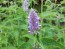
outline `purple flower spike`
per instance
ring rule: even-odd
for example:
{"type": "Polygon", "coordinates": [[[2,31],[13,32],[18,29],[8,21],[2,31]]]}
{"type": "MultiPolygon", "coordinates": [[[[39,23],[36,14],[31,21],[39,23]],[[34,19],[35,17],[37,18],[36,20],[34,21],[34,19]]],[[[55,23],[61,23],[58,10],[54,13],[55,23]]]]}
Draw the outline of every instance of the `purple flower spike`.
{"type": "Polygon", "coordinates": [[[23,4],[23,8],[26,13],[28,10],[28,2],[26,0],[22,0],[23,4]]]}
{"type": "Polygon", "coordinates": [[[39,27],[39,18],[37,14],[34,9],[31,8],[28,18],[29,20],[29,30],[31,31],[28,31],[32,34],[35,32],[33,31],[38,31],[39,27]]]}

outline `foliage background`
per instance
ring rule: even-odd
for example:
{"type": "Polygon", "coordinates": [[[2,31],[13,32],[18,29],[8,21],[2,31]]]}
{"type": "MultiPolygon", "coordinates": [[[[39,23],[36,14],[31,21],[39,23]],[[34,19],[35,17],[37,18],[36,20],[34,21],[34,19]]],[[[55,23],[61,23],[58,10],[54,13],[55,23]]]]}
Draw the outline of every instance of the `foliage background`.
{"type": "MultiPolygon", "coordinates": [[[[28,16],[29,10],[26,14],[23,10],[22,3],[22,1],[20,0],[0,0],[0,49],[34,49],[34,36],[28,33],[28,16]]],[[[36,9],[36,11],[38,14],[40,18],[40,22],[41,26],[39,32],[38,30],[37,41],[38,45],[40,49],[65,49],[65,0],[44,0],[41,4],[41,0],[27,0],[29,4],[28,3],[29,9],[30,10],[31,7],[35,9],[36,9]]]]}

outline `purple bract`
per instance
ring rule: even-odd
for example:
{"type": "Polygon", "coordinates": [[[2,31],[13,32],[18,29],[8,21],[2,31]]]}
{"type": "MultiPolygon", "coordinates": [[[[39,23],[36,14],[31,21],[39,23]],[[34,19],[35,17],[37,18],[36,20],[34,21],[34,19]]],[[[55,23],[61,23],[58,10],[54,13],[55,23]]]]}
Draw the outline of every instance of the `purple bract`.
{"type": "Polygon", "coordinates": [[[23,8],[26,13],[28,10],[28,2],[26,0],[22,0],[23,4],[23,8]]]}
{"type": "Polygon", "coordinates": [[[36,32],[34,31],[38,31],[39,27],[39,18],[37,14],[34,9],[31,8],[28,18],[29,18],[29,32],[32,34],[36,32]]]}

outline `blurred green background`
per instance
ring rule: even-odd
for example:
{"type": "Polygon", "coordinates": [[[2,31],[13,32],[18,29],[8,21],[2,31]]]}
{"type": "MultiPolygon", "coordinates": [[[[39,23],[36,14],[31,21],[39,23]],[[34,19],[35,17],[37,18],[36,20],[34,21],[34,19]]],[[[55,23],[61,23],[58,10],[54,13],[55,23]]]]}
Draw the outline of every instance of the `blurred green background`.
{"type": "Polygon", "coordinates": [[[65,49],[65,0],[43,0],[43,2],[40,1],[42,0],[27,0],[29,9],[28,8],[28,12],[24,12],[22,5],[22,3],[23,5],[22,0],[0,0],[0,49],[34,49],[34,37],[33,35],[28,33],[28,18],[29,10],[32,8],[34,8],[38,14],[38,15],[40,18],[40,22],[41,26],[38,32],[37,39],[38,47],[41,49],[65,49]]]}

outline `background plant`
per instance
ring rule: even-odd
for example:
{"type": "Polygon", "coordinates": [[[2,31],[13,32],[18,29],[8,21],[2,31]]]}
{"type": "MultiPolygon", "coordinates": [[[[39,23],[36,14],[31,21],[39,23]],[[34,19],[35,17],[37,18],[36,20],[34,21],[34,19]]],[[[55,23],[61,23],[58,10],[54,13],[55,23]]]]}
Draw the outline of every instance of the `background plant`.
{"type": "MultiPolygon", "coordinates": [[[[34,36],[28,33],[28,15],[29,11],[28,12],[27,13],[23,11],[22,2],[21,0],[0,0],[0,49],[34,49],[34,36]]],[[[43,0],[43,2],[40,1],[42,0],[27,0],[28,2],[28,6],[30,11],[30,9],[31,7],[35,9],[36,9],[36,11],[38,14],[40,18],[40,21],[41,27],[38,32],[37,39],[38,46],[40,49],[44,49],[42,48],[47,49],[65,49],[65,0],[43,0]]]]}

